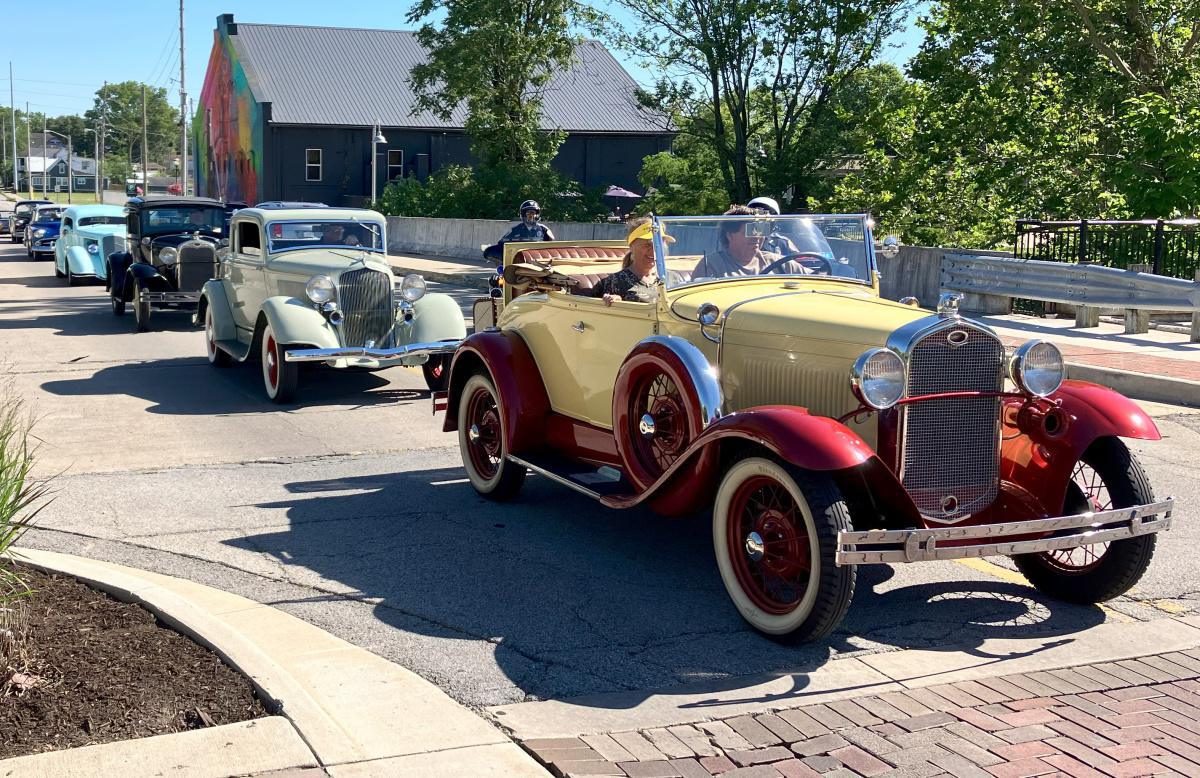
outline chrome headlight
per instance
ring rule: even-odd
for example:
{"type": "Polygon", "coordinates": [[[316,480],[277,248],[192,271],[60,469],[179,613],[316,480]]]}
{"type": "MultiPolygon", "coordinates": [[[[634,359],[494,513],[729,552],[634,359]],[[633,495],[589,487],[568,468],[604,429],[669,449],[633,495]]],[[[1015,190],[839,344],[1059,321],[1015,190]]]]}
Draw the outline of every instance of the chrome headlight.
{"type": "Polygon", "coordinates": [[[166,247],[161,250],[158,256],[159,261],[164,264],[172,264],[177,260],[178,254],[178,250],[173,247],[166,247]]]}
{"type": "Polygon", "coordinates": [[[88,242],[85,247],[88,253],[93,254],[98,254],[100,250],[98,244],[93,242],[88,242]]]}
{"type": "Polygon", "coordinates": [[[33,232],[33,237],[38,238],[43,237],[46,233],[46,229],[40,228],[33,232]]]}
{"type": "Polygon", "coordinates": [[[855,362],[851,372],[851,388],[856,397],[867,406],[879,410],[887,409],[895,405],[904,395],[905,375],[903,362],[895,352],[885,348],[872,348],[862,354],[855,362]]]}
{"type": "Polygon", "coordinates": [[[325,275],[315,275],[308,280],[305,288],[306,294],[311,301],[319,305],[330,301],[335,297],[336,288],[331,278],[325,275]]]}
{"type": "Polygon", "coordinates": [[[426,293],[426,283],[422,276],[415,274],[407,274],[402,280],[400,286],[400,293],[402,298],[406,301],[412,303],[422,298],[426,293]]]}
{"type": "Polygon", "coordinates": [[[1017,348],[1010,361],[1010,377],[1021,391],[1041,397],[1045,397],[1055,392],[1061,385],[1065,377],[1065,366],[1061,352],[1053,343],[1040,340],[1032,340],[1017,348]]]}

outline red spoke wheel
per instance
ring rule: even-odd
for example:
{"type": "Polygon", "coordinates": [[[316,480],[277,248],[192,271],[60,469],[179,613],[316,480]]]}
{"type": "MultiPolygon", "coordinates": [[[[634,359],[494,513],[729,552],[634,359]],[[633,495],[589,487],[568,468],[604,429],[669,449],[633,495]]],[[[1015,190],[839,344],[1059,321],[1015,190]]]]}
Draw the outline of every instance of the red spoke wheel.
{"type": "Polygon", "coordinates": [[[204,330],[207,356],[211,365],[218,367],[227,367],[233,364],[233,358],[217,345],[216,331],[211,306],[205,306],[204,330]]]}
{"type": "Polygon", "coordinates": [[[714,505],[713,540],[718,566],[729,596],[740,613],[754,628],[772,637],[798,641],[822,638],[837,628],[849,606],[854,589],[855,567],[834,565],[838,531],[851,529],[849,511],[835,482],[826,474],[809,472],[765,458],[752,457],[736,462],[724,475],[714,505]]]}
{"type": "Polygon", "coordinates": [[[276,403],[288,403],[294,398],[298,381],[299,365],[294,362],[287,362],[285,358],[286,344],[277,343],[273,329],[270,324],[266,324],[260,336],[262,345],[261,360],[264,388],[269,399],[276,403]]]}
{"type": "MultiPolygon", "coordinates": [[[[1013,561],[1025,577],[1040,590],[1056,598],[1076,603],[1092,603],[1105,601],[1125,593],[1139,580],[1149,566],[1156,543],[1156,533],[1127,539],[1045,552],[1013,556],[1013,561]]],[[[1118,438],[1102,438],[1091,445],[1073,470],[1063,508],[1064,515],[1106,510],[1154,502],[1153,490],[1138,460],[1118,438]]]]}
{"type": "Polygon", "coordinates": [[[459,399],[458,410],[458,429],[461,455],[470,481],[478,493],[486,498],[497,501],[505,501],[515,496],[523,485],[527,469],[508,459],[505,421],[498,393],[488,376],[476,373],[466,381],[459,399]]]}
{"type": "MultiPolygon", "coordinates": [[[[620,369],[613,390],[613,419],[615,442],[629,480],[640,490],[648,489],[683,455],[703,430],[704,420],[700,402],[689,375],[677,355],[657,344],[631,354],[620,369]]],[[[706,479],[716,470],[716,449],[711,448],[699,453],[690,465],[706,479]]]]}
{"type": "Polygon", "coordinates": [[[428,361],[422,365],[422,372],[428,388],[432,392],[443,391],[447,388],[449,376],[450,355],[434,355],[429,357],[428,361]]]}

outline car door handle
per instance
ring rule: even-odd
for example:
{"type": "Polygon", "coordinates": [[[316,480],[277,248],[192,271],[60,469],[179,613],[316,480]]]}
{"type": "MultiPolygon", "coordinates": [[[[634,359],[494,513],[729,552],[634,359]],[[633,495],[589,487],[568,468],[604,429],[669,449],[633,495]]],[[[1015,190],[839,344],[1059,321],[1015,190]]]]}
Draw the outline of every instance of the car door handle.
{"type": "Polygon", "coordinates": [[[580,321],[570,326],[572,329],[579,333],[583,333],[586,328],[585,322],[580,321]]]}

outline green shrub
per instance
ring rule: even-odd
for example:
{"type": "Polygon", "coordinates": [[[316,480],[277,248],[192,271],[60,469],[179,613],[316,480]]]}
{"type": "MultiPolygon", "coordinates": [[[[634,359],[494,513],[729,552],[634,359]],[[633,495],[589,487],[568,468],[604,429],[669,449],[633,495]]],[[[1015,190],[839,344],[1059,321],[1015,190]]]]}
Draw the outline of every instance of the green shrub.
{"type": "Polygon", "coordinates": [[[31,430],[34,420],[23,402],[15,393],[10,385],[0,385],[0,609],[13,600],[29,593],[29,587],[13,565],[13,546],[30,525],[38,512],[45,506],[49,484],[46,479],[35,478],[32,473],[38,446],[32,442],[31,430]]]}

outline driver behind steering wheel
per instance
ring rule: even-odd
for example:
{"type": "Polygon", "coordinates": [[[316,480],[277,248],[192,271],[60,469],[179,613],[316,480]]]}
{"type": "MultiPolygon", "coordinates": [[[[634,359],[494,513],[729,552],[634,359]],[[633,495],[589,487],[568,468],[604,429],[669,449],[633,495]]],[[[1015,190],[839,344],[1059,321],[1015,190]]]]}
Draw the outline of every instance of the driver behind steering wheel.
{"type": "MultiPolygon", "coordinates": [[[[780,232],[776,224],[772,223],[770,234],[765,238],[762,247],[764,252],[776,253],[782,256],[789,256],[800,253],[800,249],[792,239],[780,232]]],[[[776,200],[770,197],[755,197],[747,203],[748,207],[760,213],[776,216],[781,214],[780,206],[776,200]]]]}
{"type": "MultiPolygon", "coordinates": [[[[692,278],[711,278],[735,276],[755,276],[774,264],[772,271],[784,274],[807,274],[813,272],[796,261],[778,263],[784,255],[763,250],[764,241],[770,236],[764,231],[755,228],[759,226],[755,221],[740,221],[719,222],[718,236],[719,250],[713,255],[706,254],[693,271],[692,278]]],[[[754,216],[761,213],[745,205],[733,205],[723,214],[727,216],[754,216]]]]}

